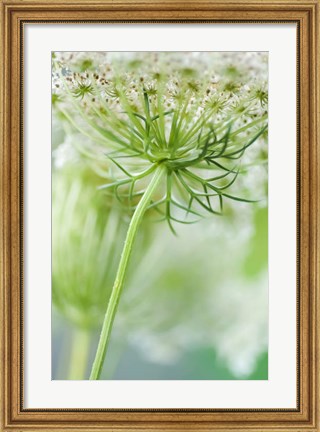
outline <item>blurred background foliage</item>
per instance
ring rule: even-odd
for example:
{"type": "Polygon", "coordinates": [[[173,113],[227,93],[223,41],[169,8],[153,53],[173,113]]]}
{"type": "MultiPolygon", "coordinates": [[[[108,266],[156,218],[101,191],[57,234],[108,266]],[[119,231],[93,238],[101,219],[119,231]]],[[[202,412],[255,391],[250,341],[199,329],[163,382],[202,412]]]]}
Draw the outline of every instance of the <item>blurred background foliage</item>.
{"type": "MultiPolygon", "coordinates": [[[[241,379],[268,380],[268,216],[267,199],[255,204],[235,203],[226,204],[224,217],[206,218],[196,224],[177,227],[178,237],[173,236],[165,224],[155,223],[153,210],[147,212],[136,241],[124,290],[114,324],[108,355],[101,379],[167,379],[200,380],[205,379],[228,380],[241,379]]],[[[55,111],[52,122],[53,167],[52,175],[52,379],[87,379],[94,356],[103,319],[132,210],[97,188],[104,181],[92,168],[90,160],[77,150],[83,137],[74,132],[55,111]]],[[[267,146],[259,149],[249,149],[255,159],[259,151],[261,163],[248,169],[247,175],[242,176],[238,186],[242,190],[248,189],[256,197],[267,197],[267,146]]],[[[86,62],[84,70],[93,66],[86,62]]]]}
{"type": "MultiPolygon", "coordinates": [[[[267,224],[268,213],[266,205],[244,205],[239,211],[241,217],[228,208],[224,218],[206,219],[192,226],[180,226],[176,237],[164,226],[153,221],[152,215],[147,214],[136,242],[125,290],[121,300],[109,351],[109,361],[105,366],[102,378],[107,379],[267,379],[267,307],[268,303],[267,274],[268,243],[267,224]]],[[[82,379],[88,376],[108,298],[111,290],[129,219],[129,212],[96,188],[102,181],[71,146],[73,156],[62,168],[54,164],[53,175],[52,249],[53,319],[53,379],[82,379]]]]}

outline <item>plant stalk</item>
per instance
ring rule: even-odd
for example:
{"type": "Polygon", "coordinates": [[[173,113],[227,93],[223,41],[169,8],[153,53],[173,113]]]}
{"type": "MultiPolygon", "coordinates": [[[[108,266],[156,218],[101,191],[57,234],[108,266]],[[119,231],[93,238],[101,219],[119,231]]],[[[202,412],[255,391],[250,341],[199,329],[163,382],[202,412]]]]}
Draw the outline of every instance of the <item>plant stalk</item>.
{"type": "Polygon", "coordinates": [[[98,380],[100,377],[114,320],[118,305],[124,282],[126,272],[129,260],[132,250],[133,243],[140,224],[154,192],[158,186],[166,168],[160,164],[156,169],[153,177],[143,195],[132,217],[127,233],[118,268],[115,280],[109,300],[103,324],[97,349],[89,380],[98,380]]]}
{"type": "Polygon", "coordinates": [[[87,365],[90,346],[90,332],[86,330],[82,329],[76,329],[74,333],[72,344],[71,357],[70,362],[69,375],[68,380],[83,380],[86,372],[87,365]]]}

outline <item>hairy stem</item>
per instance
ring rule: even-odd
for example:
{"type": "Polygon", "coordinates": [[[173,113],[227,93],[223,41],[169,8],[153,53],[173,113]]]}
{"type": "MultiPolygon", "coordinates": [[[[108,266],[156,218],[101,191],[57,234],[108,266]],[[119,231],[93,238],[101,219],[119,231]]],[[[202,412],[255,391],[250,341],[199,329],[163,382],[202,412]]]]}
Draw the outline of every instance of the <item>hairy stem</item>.
{"type": "Polygon", "coordinates": [[[71,355],[68,380],[83,380],[86,372],[88,357],[90,346],[90,335],[89,331],[81,329],[76,329],[73,338],[72,342],[71,355]]]}
{"type": "Polygon", "coordinates": [[[156,170],[133,215],[128,229],[115,280],[105,315],[103,324],[97,349],[90,376],[90,380],[98,380],[100,376],[103,365],[112,328],[120,297],[129,260],[131,253],[134,240],[139,226],[142,220],[144,214],[151,200],[153,194],[160,182],[165,170],[164,166],[159,165],[156,170]]]}

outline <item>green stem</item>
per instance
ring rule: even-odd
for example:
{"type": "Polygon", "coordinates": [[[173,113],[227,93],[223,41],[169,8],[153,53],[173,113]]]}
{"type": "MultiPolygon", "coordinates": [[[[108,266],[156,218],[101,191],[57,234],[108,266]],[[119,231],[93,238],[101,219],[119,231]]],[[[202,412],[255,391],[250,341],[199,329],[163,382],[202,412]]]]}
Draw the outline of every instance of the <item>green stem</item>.
{"type": "Polygon", "coordinates": [[[89,331],[81,329],[76,329],[74,335],[72,342],[71,354],[69,374],[68,379],[71,380],[83,380],[85,375],[88,361],[88,357],[90,345],[90,335],[89,331]]]}
{"type": "Polygon", "coordinates": [[[165,171],[165,166],[159,165],[156,170],[153,177],[143,195],[133,215],[128,229],[115,280],[104,319],[97,350],[90,376],[90,380],[96,380],[100,377],[112,328],[113,323],[118,305],[131,252],[134,240],[139,226],[142,220],[144,214],[151,200],[153,194],[159,184],[162,177],[165,171]]]}

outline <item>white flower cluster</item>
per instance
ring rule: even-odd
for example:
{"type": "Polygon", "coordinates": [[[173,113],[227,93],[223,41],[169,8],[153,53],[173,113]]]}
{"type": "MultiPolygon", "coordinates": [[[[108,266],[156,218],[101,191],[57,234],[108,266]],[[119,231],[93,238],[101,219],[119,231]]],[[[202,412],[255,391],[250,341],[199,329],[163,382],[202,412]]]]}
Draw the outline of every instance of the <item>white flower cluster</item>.
{"type": "MultiPolygon", "coordinates": [[[[66,97],[66,86],[92,117],[98,117],[97,110],[102,112],[109,107],[121,114],[124,109],[123,102],[125,98],[127,104],[137,112],[143,112],[143,90],[148,94],[151,111],[156,115],[159,111],[159,103],[168,110],[182,106],[190,121],[194,122],[208,109],[213,109],[217,121],[227,117],[230,111],[244,112],[237,120],[242,124],[246,118],[258,116],[264,113],[267,94],[267,54],[261,53],[148,53],[122,53],[56,53],[53,58],[53,89],[54,99],[70,103],[70,98],[66,97]]],[[[166,119],[169,128],[170,119],[166,119]]]]}

